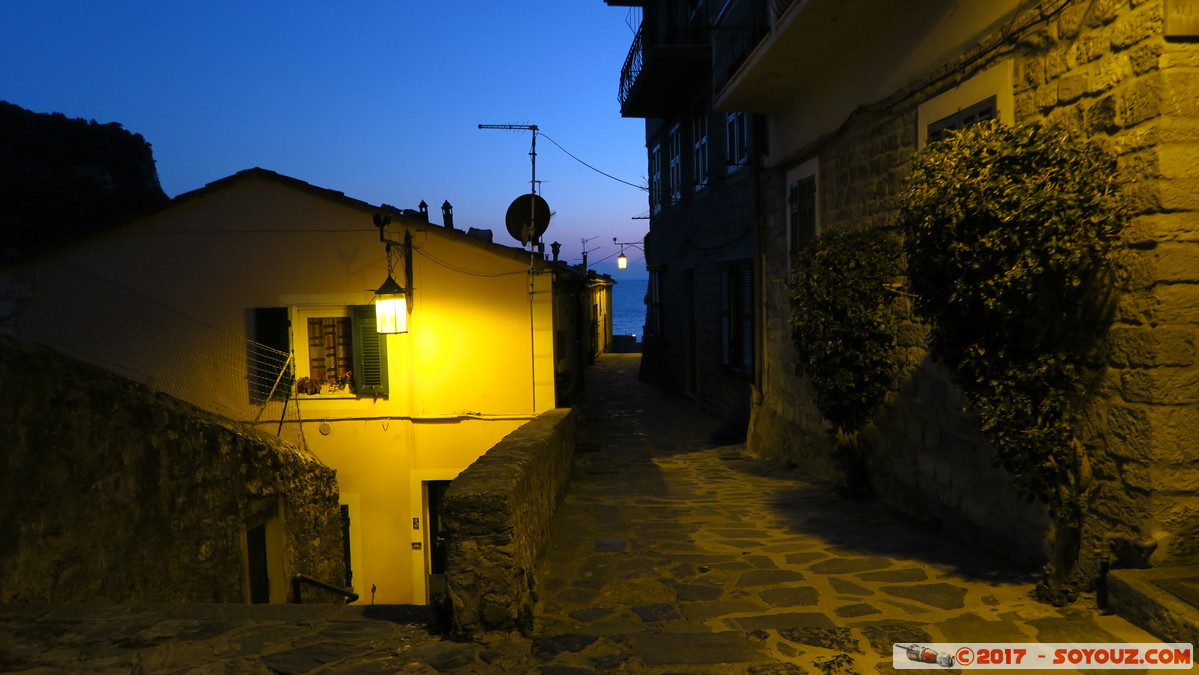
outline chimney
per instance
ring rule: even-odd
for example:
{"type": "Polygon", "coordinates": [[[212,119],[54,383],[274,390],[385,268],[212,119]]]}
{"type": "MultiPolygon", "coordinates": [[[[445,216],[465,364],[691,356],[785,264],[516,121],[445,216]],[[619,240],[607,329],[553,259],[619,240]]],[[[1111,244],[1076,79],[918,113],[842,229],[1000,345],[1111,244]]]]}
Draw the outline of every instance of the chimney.
{"type": "Polygon", "coordinates": [[[448,200],[445,200],[441,208],[442,209],[444,226],[447,229],[454,229],[453,219],[452,206],[448,200]]]}

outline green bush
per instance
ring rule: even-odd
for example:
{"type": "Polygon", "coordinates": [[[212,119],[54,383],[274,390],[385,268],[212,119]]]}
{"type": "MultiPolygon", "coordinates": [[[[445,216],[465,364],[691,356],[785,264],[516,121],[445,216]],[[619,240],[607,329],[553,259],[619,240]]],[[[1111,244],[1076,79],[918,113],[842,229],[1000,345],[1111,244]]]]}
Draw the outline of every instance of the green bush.
{"type": "Polygon", "coordinates": [[[998,461],[1037,497],[1049,502],[1056,524],[1054,584],[1068,583],[1077,552],[1083,494],[1089,474],[1089,461],[1075,431],[1090,388],[1103,367],[1099,346],[1110,322],[1116,275],[1115,253],[1128,212],[1120,191],[1116,160],[1096,145],[1055,128],[1032,125],[1010,127],[989,121],[931,144],[917,154],[901,203],[900,227],[903,232],[915,312],[930,324],[930,354],[947,365],[978,415],[982,432],[998,452],[998,461]]]}
{"type": "Polygon", "coordinates": [[[792,329],[800,363],[812,385],[818,410],[843,434],[861,431],[893,388],[897,370],[896,337],[900,321],[894,307],[895,294],[887,289],[902,272],[902,250],[896,234],[878,229],[824,232],[799,257],[792,273],[792,329]]]}

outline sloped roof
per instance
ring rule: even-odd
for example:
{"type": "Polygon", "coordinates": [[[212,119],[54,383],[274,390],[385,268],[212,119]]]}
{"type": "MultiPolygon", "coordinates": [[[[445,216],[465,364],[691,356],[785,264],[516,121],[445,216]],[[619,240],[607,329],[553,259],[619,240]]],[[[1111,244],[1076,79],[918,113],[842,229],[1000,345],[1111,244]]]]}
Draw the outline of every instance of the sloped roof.
{"type": "MultiPolygon", "coordinates": [[[[375,205],[347,196],[342,192],[313,185],[301,180],[259,167],[254,167],[211,182],[202,187],[176,196],[157,208],[131,219],[100,230],[89,231],[73,239],[60,241],[54,247],[31,252],[27,255],[7,262],[6,266],[14,266],[50,253],[55,249],[99,237],[141,220],[159,215],[184,206],[193,201],[219,192],[227,188],[252,180],[267,181],[369,215],[380,213],[390,216],[392,224],[420,227],[428,233],[472,246],[511,259],[529,262],[529,252],[523,249],[485,241],[457,229],[449,229],[390,205],[375,205]]],[[[545,267],[546,261],[540,257],[534,257],[533,264],[537,267],[545,267]]]]}

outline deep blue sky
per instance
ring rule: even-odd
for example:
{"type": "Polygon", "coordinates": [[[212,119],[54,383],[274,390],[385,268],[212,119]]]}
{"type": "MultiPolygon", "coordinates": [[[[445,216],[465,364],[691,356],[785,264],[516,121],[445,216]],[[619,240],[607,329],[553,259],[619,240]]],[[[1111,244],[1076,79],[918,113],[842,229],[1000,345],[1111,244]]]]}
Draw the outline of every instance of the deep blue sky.
{"type": "Polygon", "coordinates": [[[563,258],[577,263],[586,236],[591,260],[614,257],[595,267],[619,277],[645,277],[639,250],[628,248],[630,270],[615,272],[613,241],[640,241],[648,226],[646,193],[593,172],[553,145],[547,136],[590,165],[633,184],[646,184],[643,121],[621,118],[616,96],[620,70],[634,35],[625,8],[609,7],[601,0],[458,1],[360,0],[344,3],[310,0],[143,0],[0,0],[0,98],[32,110],[120,124],[150,141],[164,190],[173,197],[249,167],[262,167],[372,203],[414,208],[423,199],[439,217],[442,200],[452,201],[458,227],[492,228],[497,242],[514,245],[502,222],[509,202],[530,188],[530,132],[478,130],[478,124],[538,124],[537,174],[542,194],[556,214],[544,239],[563,243],[563,258]]]}

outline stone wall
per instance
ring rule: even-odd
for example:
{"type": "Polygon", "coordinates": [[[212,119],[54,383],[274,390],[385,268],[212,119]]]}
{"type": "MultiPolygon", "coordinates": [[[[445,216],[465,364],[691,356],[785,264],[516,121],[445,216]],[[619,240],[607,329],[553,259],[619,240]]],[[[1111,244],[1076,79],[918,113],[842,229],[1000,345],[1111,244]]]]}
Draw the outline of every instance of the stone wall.
{"type": "Polygon", "coordinates": [[[537,562],[548,539],[553,515],[568,483],[573,461],[575,416],[571,409],[554,409],[516,429],[454,479],[443,498],[443,527],[447,537],[446,585],[454,634],[464,635],[491,630],[530,630],[535,596],[537,562]]]}
{"type": "MultiPolygon", "coordinates": [[[[0,380],[10,384],[0,389],[0,436],[6,440],[0,455],[0,602],[246,602],[245,544],[247,522],[273,511],[284,523],[287,574],[302,573],[337,584],[344,579],[337,488],[334,472],[309,455],[270,436],[247,429],[113,375],[45,349],[28,350],[0,341],[0,380]]],[[[306,590],[306,599],[332,601],[325,593],[306,590]]]]}
{"type": "MultiPolygon", "coordinates": [[[[1194,355],[1199,320],[1199,103],[1199,43],[1162,37],[1163,0],[1095,0],[1051,4],[1061,11],[1026,10],[1012,25],[1024,27],[1015,33],[979,36],[970,52],[908,89],[860,110],[834,135],[817,146],[795,151],[796,163],[817,156],[820,166],[819,193],[821,229],[893,225],[899,192],[917,144],[918,104],[1007,59],[1013,62],[1015,121],[1045,121],[1096,139],[1117,155],[1137,211],[1129,231],[1128,257],[1132,276],[1110,335],[1108,367],[1080,433],[1093,463],[1081,568],[1097,575],[1100,556],[1112,555],[1114,564],[1138,564],[1123,543],[1150,539],[1157,543],[1152,565],[1199,561],[1199,443],[1194,432],[1199,421],[1199,368],[1194,355]]],[[[948,532],[996,547],[1030,563],[1043,562],[1050,531],[1044,508],[1021,501],[1009,475],[991,466],[994,451],[982,440],[961,396],[944,371],[922,353],[922,326],[908,325],[901,345],[908,362],[901,388],[866,435],[872,447],[871,472],[882,497],[945,526],[948,532]]],[[[757,392],[749,445],[755,453],[787,459],[831,480],[839,478],[825,422],[814,408],[806,380],[795,372],[789,326],[788,265],[783,246],[765,245],[767,353],[762,390],[757,392]]],[[[764,182],[763,203],[784,205],[783,166],[764,182]]],[[[765,242],[785,242],[785,219],[776,211],[764,220],[765,242]]]]}

